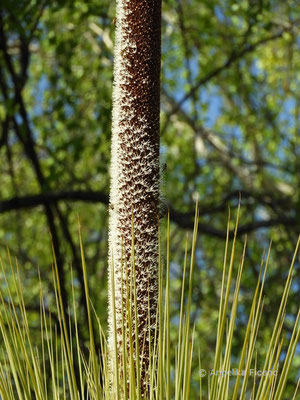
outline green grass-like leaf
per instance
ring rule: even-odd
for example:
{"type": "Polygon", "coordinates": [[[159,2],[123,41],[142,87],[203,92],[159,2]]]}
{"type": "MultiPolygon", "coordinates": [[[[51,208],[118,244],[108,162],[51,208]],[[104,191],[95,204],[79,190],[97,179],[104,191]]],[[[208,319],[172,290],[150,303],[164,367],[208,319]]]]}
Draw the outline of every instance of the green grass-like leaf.
{"type": "MultiPolygon", "coordinates": [[[[2,279],[5,284],[6,296],[0,290],[0,333],[2,362],[0,366],[0,397],[4,400],[50,399],[133,400],[142,400],[141,373],[143,354],[135,344],[138,336],[137,311],[137,298],[135,278],[134,239],[132,246],[132,278],[127,280],[126,293],[130,293],[123,315],[128,315],[128,320],[122,319],[123,341],[122,354],[117,354],[116,321],[114,315],[114,354],[111,360],[105,335],[99,318],[90,298],[88,280],[88,266],[85,261],[83,245],[79,235],[88,320],[89,342],[89,355],[84,354],[79,337],[75,292],[73,285],[71,309],[64,311],[55,254],[53,260],[53,280],[55,292],[57,322],[44,305],[43,286],[40,280],[40,346],[34,343],[25,303],[18,263],[13,263],[8,252],[8,266],[1,260],[2,279]],[[95,347],[95,321],[97,326],[102,352],[101,361],[95,347]],[[14,286],[14,295],[10,290],[6,276],[9,272],[14,286]],[[135,329],[128,338],[125,331],[135,329]]],[[[264,375],[249,382],[250,371],[257,368],[256,339],[261,332],[260,321],[263,311],[265,285],[268,265],[270,261],[271,245],[268,250],[265,263],[263,256],[257,284],[253,289],[252,303],[238,362],[238,371],[244,371],[243,375],[232,376],[208,373],[206,377],[202,376],[206,349],[201,348],[195,343],[196,325],[191,323],[193,273],[195,258],[198,221],[198,206],[196,209],[189,269],[188,264],[188,238],[186,242],[182,278],[180,306],[178,320],[176,345],[172,347],[171,335],[174,325],[170,317],[170,258],[170,220],[167,221],[167,249],[166,266],[161,260],[161,242],[159,246],[159,263],[158,267],[159,287],[157,317],[154,342],[149,327],[149,372],[146,398],[150,400],[193,399],[196,384],[199,388],[197,399],[206,400],[233,399],[278,400],[285,399],[285,389],[300,335],[300,309],[297,315],[292,333],[289,337],[287,348],[283,351],[284,336],[283,327],[290,288],[292,283],[294,266],[300,242],[298,241],[284,287],[279,309],[275,315],[275,322],[264,360],[259,360],[265,371],[280,371],[280,373],[264,375]],[[198,359],[198,368],[194,365],[193,358],[198,359]]],[[[229,219],[224,254],[224,262],[219,305],[218,324],[214,332],[216,344],[212,368],[216,371],[230,371],[232,362],[232,347],[240,299],[239,295],[244,265],[247,261],[245,257],[247,242],[245,238],[243,251],[236,271],[236,243],[239,211],[229,256],[229,219]]],[[[299,387],[299,380],[292,399],[296,400],[299,387]]],[[[111,287],[114,292],[115,278],[112,272],[111,287]]],[[[115,301],[113,296],[111,309],[115,310],[115,301]]],[[[71,269],[71,278],[73,283],[73,274],[71,269]]]]}

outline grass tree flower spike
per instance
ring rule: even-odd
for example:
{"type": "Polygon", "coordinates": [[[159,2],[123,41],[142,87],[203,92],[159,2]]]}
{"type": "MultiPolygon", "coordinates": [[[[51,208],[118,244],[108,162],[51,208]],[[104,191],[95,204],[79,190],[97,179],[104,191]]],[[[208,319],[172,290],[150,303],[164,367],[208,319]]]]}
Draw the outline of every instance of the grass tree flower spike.
{"type": "Polygon", "coordinates": [[[160,73],[161,47],[161,0],[117,0],[116,13],[116,38],[115,45],[112,127],[110,206],[109,241],[109,281],[110,285],[109,304],[109,347],[118,367],[120,379],[127,366],[122,365],[122,356],[125,346],[128,351],[131,339],[134,363],[140,362],[140,384],[142,397],[147,387],[147,372],[149,364],[149,343],[153,346],[157,307],[158,285],[158,235],[160,170],[159,165],[159,153],[160,73]],[[134,312],[134,301],[129,301],[130,293],[130,284],[134,281],[136,293],[136,308],[134,312]],[[132,324],[128,322],[132,311],[132,324]],[[125,336],[121,331],[125,325],[125,336]],[[132,303],[132,310],[127,306],[132,303]],[[132,261],[134,251],[134,268],[132,261]],[[138,331],[138,341],[135,335],[138,331]]]}

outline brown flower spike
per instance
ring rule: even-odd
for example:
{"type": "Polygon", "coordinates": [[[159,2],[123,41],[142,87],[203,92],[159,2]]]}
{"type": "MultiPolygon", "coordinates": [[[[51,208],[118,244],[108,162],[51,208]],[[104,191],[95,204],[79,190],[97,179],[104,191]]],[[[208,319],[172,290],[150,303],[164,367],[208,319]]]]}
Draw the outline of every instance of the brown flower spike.
{"type": "Polygon", "coordinates": [[[133,341],[134,359],[136,354],[136,346],[139,347],[141,370],[141,386],[142,394],[146,392],[149,361],[149,340],[154,344],[154,332],[156,320],[158,288],[158,237],[160,169],[159,162],[160,67],[161,53],[161,0],[117,0],[116,30],[113,99],[110,203],[109,246],[109,280],[110,284],[109,303],[109,345],[112,356],[114,352],[114,333],[116,333],[119,369],[121,376],[123,371],[122,360],[122,301],[123,303],[123,315],[126,327],[126,346],[129,350],[129,336],[133,341]],[[133,278],[132,263],[132,224],[134,228],[134,251],[138,323],[138,339],[136,341],[134,319],[131,332],[128,327],[128,314],[126,310],[129,293],[126,289],[126,276],[130,285],[133,278]],[[116,332],[114,331],[112,295],[115,299],[116,317],[116,332]],[[114,268],[115,290],[112,294],[112,268],[114,268]],[[123,268],[121,261],[123,254],[123,268]]]}

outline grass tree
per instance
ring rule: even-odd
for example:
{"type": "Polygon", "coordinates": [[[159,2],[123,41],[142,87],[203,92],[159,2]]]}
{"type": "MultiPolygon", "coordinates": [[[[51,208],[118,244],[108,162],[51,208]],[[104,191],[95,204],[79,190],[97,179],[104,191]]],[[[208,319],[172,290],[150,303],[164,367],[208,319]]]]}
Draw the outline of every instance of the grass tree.
{"type": "Polygon", "coordinates": [[[141,387],[141,393],[145,392],[147,385],[147,374],[149,363],[149,348],[154,342],[154,336],[158,295],[158,244],[159,186],[160,177],[159,158],[160,69],[161,51],[161,0],[117,0],[116,13],[116,37],[115,46],[112,127],[109,248],[110,291],[109,300],[109,345],[115,371],[119,371],[118,377],[122,378],[126,372],[126,365],[123,365],[124,353],[131,350],[134,364],[139,363],[140,376],[136,376],[137,382],[141,387]]]}

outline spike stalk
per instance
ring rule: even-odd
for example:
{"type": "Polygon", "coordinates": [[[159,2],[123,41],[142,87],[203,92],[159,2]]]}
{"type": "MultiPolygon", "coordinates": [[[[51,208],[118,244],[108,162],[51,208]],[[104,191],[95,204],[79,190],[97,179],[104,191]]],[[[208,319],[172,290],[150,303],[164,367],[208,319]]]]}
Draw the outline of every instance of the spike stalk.
{"type": "Polygon", "coordinates": [[[153,348],[154,336],[158,296],[158,232],[159,210],[159,186],[160,178],[159,155],[160,139],[159,134],[161,35],[161,0],[117,0],[116,17],[116,35],[115,46],[112,125],[109,245],[109,347],[112,354],[117,348],[118,371],[122,374],[123,369],[124,339],[129,353],[129,343],[133,339],[133,360],[139,354],[141,390],[142,398],[147,390],[149,359],[149,346],[153,348]],[[136,295],[137,317],[128,323],[129,314],[134,315],[134,310],[130,314],[127,304],[132,304],[136,295]],[[133,278],[135,294],[128,302],[128,298],[133,291],[133,278]],[[112,277],[114,281],[114,291],[111,284],[112,277]],[[121,328],[125,326],[125,336],[121,328]],[[134,269],[132,260],[134,252],[134,269]],[[115,312],[115,321],[112,313],[115,312]]]}

